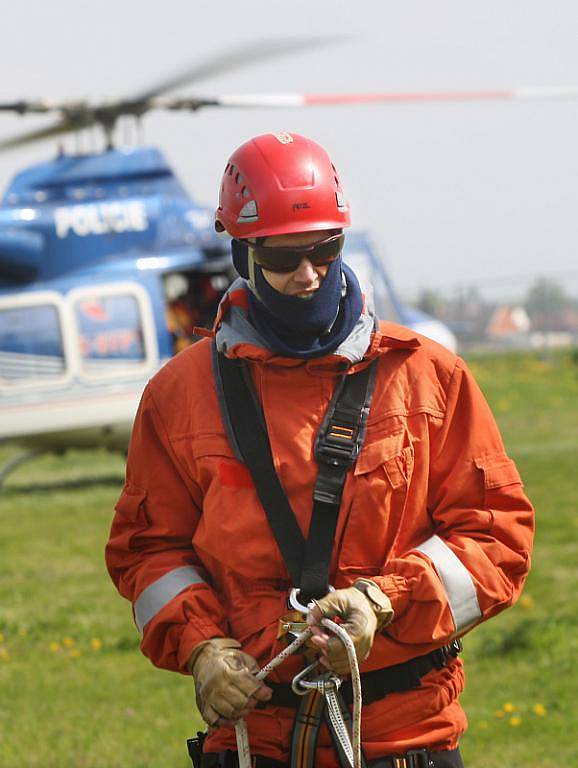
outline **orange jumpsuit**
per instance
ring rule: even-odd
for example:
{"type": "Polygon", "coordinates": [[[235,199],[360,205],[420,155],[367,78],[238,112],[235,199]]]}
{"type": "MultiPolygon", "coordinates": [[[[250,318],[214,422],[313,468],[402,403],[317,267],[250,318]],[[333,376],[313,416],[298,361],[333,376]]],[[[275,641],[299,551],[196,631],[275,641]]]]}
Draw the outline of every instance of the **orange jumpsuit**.
{"type": "MultiPolygon", "coordinates": [[[[372,578],[392,600],[395,619],[377,638],[361,671],[384,668],[430,652],[512,604],[518,596],[529,568],[534,516],[513,461],[508,458],[490,409],[463,361],[435,343],[393,323],[382,323],[372,337],[363,361],[380,358],[364,446],[345,484],[329,579],[335,588],[347,587],[358,577],[372,578]]],[[[109,571],[121,594],[132,602],[136,623],[142,634],[141,650],[157,666],[185,673],[190,652],[202,640],[224,636],[235,637],[262,666],[283,647],[276,639],[279,618],[286,612],[290,580],[246,467],[235,459],[222,422],[211,369],[210,341],[205,338],[171,360],[147,385],[135,422],[128,459],[126,483],[118,503],[106,554],[109,571]]],[[[229,346],[226,354],[246,358],[264,411],[276,470],[305,537],[308,532],[317,467],[313,459],[313,442],[332,395],[336,378],[351,362],[336,354],[310,361],[277,357],[265,348],[243,339],[229,346]]],[[[460,659],[445,668],[427,673],[419,689],[392,694],[363,708],[362,741],[368,759],[421,747],[437,750],[454,748],[468,723],[458,700],[465,680],[460,659]]],[[[249,715],[248,724],[252,753],[287,760],[294,710],[270,706],[249,715]]],[[[233,729],[215,729],[206,742],[205,750],[236,749],[233,729]]],[[[337,765],[326,727],[321,728],[316,764],[322,768],[337,765]]],[[[217,329],[235,305],[240,313],[246,310],[246,293],[234,290],[222,304],[217,329]]],[[[293,656],[269,678],[288,683],[303,664],[301,656],[293,656]]]]}

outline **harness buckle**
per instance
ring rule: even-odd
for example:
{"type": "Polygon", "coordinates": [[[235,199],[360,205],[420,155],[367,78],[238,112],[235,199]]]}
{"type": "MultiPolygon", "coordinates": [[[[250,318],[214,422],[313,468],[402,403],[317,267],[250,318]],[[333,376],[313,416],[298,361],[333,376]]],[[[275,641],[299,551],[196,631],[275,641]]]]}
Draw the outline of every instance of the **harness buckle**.
{"type": "Polygon", "coordinates": [[[430,760],[428,749],[423,748],[421,749],[409,750],[406,754],[407,768],[429,768],[432,764],[430,760]]]}
{"type": "Polygon", "coordinates": [[[432,655],[436,669],[442,669],[448,665],[450,661],[456,658],[463,649],[462,643],[460,639],[454,639],[451,643],[432,652],[432,655]]]}
{"type": "Polygon", "coordinates": [[[358,424],[352,422],[346,423],[342,420],[331,419],[323,432],[318,435],[315,447],[315,456],[316,460],[333,466],[348,467],[352,465],[360,451],[360,443],[358,439],[360,430],[358,424]]]}

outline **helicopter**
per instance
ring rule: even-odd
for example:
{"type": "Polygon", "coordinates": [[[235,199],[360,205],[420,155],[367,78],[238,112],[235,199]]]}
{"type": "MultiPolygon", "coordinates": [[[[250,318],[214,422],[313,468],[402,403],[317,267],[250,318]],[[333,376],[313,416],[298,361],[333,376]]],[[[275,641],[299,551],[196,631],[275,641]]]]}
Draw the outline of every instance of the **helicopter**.
{"type": "MultiPolygon", "coordinates": [[[[10,460],[0,472],[0,484],[17,465],[39,452],[98,447],[125,452],[134,415],[146,381],[171,357],[196,339],[194,327],[211,327],[219,301],[234,277],[228,240],[214,231],[212,211],[191,198],[158,148],[143,146],[116,146],[115,131],[120,118],[140,120],[153,109],[196,112],[203,108],[299,107],[336,104],[517,98],[515,92],[495,91],[359,94],[255,94],[209,97],[166,97],[167,92],[215,74],[331,42],[314,38],[251,43],[184,70],[128,98],[104,103],[32,101],[0,102],[0,111],[23,115],[57,114],[56,123],[0,141],[0,151],[98,126],[106,137],[103,150],[70,154],[61,149],[54,158],[16,173],[0,201],[0,440],[18,444],[28,451],[10,460]]],[[[410,326],[455,350],[456,339],[445,325],[401,302],[367,232],[354,232],[347,238],[344,255],[373,297],[378,316],[410,326]]],[[[568,97],[568,89],[549,96],[568,97]]]]}

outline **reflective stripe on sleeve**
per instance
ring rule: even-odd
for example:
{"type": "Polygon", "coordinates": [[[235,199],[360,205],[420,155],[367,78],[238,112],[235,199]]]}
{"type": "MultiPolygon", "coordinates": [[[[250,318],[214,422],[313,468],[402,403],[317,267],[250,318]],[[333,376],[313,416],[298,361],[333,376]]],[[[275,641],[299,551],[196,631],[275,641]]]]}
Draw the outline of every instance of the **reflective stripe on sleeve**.
{"type": "Polygon", "coordinates": [[[136,624],[141,634],[146,624],[166,605],[175,597],[187,587],[194,584],[206,583],[197,570],[191,566],[182,566],[169,572],[145,588],[134,603],[134,615],[136,624]]]}
{"type": "Polygon", "coordinates": [[[457,632],[463,631],[482,616],[474,583],[470,574],[459,558],[447,544],[439,536],[435,535],[414,549],[426,554],[432,561],[445,589],[457,632]]]}

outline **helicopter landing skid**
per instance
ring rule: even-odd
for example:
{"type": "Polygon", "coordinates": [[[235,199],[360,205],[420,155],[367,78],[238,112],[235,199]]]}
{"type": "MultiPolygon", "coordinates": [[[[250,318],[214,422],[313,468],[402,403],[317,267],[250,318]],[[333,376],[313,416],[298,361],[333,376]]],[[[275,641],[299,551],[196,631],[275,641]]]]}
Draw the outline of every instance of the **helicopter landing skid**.
{"type": "Polygon", "coordinates": [[[5,463],[0,470],[0,490],[2,489],[6,477],[20,465],[44,453],[44,450],[33,450],[31,451],[26,451],[14,457],[5,463]]]}

